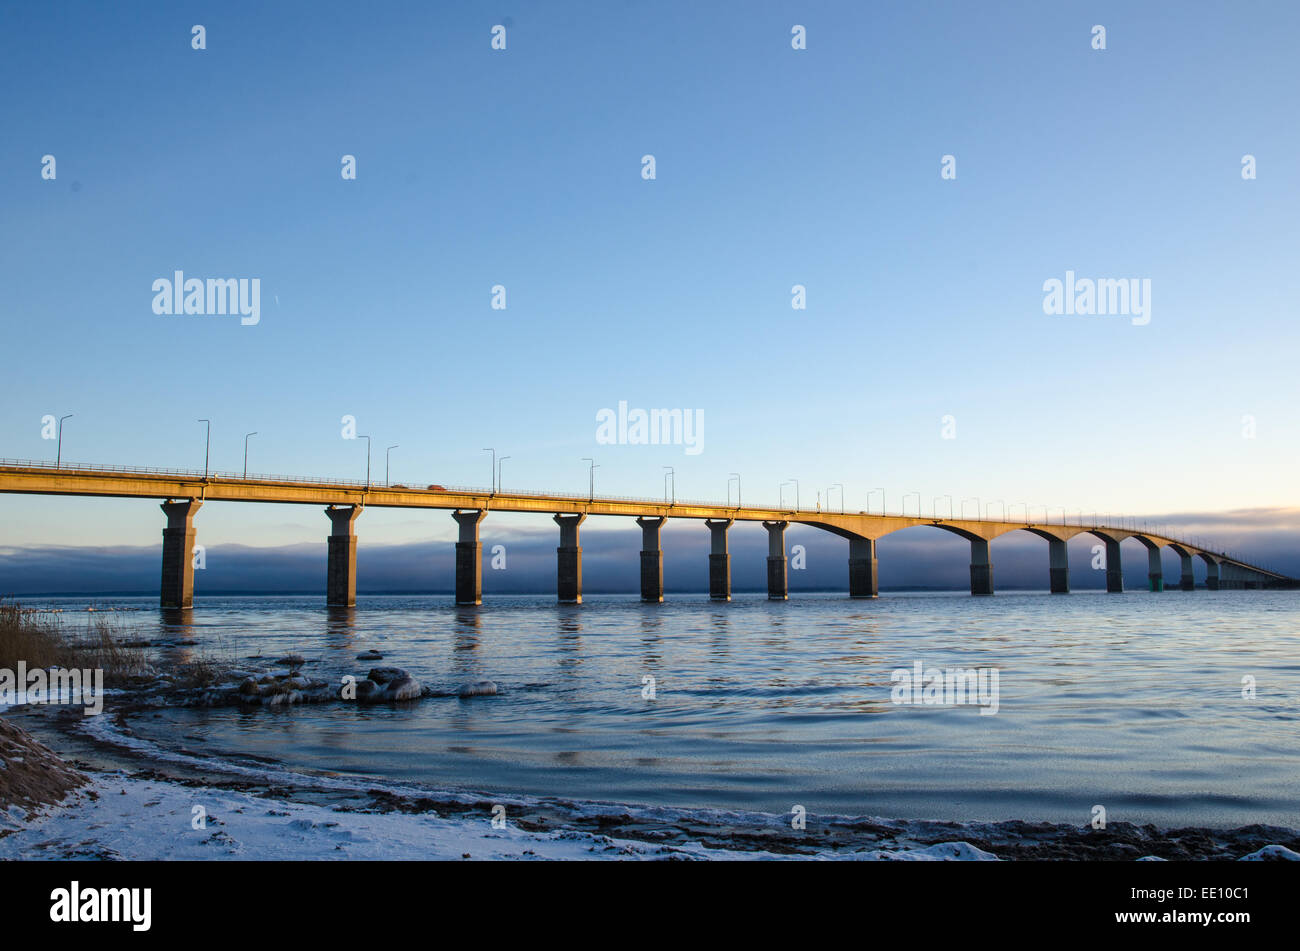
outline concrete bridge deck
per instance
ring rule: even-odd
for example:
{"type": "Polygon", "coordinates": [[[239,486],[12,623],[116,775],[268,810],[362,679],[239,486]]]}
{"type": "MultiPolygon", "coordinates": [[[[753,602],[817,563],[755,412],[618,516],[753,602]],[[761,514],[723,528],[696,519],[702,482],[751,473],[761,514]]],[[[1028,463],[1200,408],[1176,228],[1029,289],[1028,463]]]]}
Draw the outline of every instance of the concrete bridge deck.
{"type": "Polygon", "coordinates": [[[1142,527],[1069,518],[1032,520],[961,518],[659,500],[546,493],[514,493],[455,487],[412,487],[337,480],[243,475],[183,470],[140,469],[0,460],[0,493],[161,499],[169,523],[163,532],[162,606],[191,607],[193,590],[194,515],[205,501],[324,505],[330,520],[327,603],[345,605],[355,603],[356,519],[366,507],[450,509],[460,528],[456,564],[457,602],[481,602],[481,550],[477,525],[491,511],[552,514],[561,532],[557,556],[557,590],[561,601],[582,601],[580,525],[589,515],[634,517],[643,530],[641,585],[643,600],[663,600],[661,528],[666,518],[702,519],[711,531],[710,595],[728,601],[731,593],[727,530],[736,521],[761,521],[769,533],[768,594],[782,600],[788,595],[784,530],[791,524],[808,524],[849,540],[849,593],[853,598],[878,596],[876,540],[906,527],[927,525],[956,534],[971,542],[971,594],[992,594],[994,589],[988,542],[1011,531],[1027,531],[1048,541],[1051,591],[1068,593],[1067,540],[1089,532],[1105,546],[1108,591],[1123,591],[1119,543],[1132,536],[1147,548],[1149,590],[1164,590],[1160,551],[1170,547],[1183,561],[1179,588],[1194,589],[1192,558],[1206,562],[1208,588],[1295,587],[1299,582],[1275,571],[1142,527]]]}

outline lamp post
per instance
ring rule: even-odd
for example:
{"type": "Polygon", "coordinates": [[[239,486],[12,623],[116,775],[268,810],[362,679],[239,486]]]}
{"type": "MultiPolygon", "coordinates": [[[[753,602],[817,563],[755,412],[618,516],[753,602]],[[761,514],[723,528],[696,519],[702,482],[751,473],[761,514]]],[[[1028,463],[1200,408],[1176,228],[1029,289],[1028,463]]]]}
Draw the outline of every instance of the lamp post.
{"type": "Polygon", "coordinates": [[[670,466],[664,466],[664,481],[665,485],[664,492],[666,502],[669,498],[669,483],[671,480],[671,496],[672,504],[675,504],[675,469],[670,466]]]}
{"type": "Polygon", "coordinates": [[[491,468],[492,484],[491,491],[494,496],[496,492],[496,476],[497,472],[496,467],[496,463],[495,448],[485,448],[481,451],[489,451],[492,455],[492,470],[491,468]]]}
{"type": "Polygon", "coordinates": [[[206,427],[205,450],[205,461],[204,478],[207,479],[209,469],[210,447],[210,420],[206,419],[200,419],[196,421],[204,422],[208,426],[206,427]]]}
{"type": "Polygon", "coordinates": [[[916,495],[918,507],[917,517],[921,517],[921,493],[918,491],[913,491],[905,494],[902,496],[903,512],[905,516],[905,503],[907,498],[916,495]]]}
{"type": "Polygon", "coordinates": [[[727,483],[727,495],[728,505],[730,505],[730,486],[733,478],[737,486],[737,507],[741,507],[741,490],[740,475],[737,473],[730,473],[727,483]]]}
{"type": "Polygon", "coordinates": [[[882,487],[875,487],[868,491],[867,504],[868,515],[870,513],[871,499],[872,494],[879,491],[881,495],[881,516],[885,514],[886,499],[885,494],[885,489],[882,487]]]}
{"type": "Polygon", "coordinates": [[[394,445],[386,448],[385,486],[391,485],[390,478],[390,454],[392,449],[399,448],[401,447],[398,445],[394,445]]]}
{"type": "Polygon", "coordinates": [[[981,506],[979,497],[969,497],[961,499],[961,510],[963,514],[963,518],[965,518],[964,511],[964,506],[967,501],[975,501],[977,510],[977,519],[979,519],[981,515],[981,506]]]}
{"type": "Polygon", "coordinates": [[[797,513],[800,509],[800,494],[799,483],[797,479],[789,479],[785,484],[794,484],[796,491],[796,503],[795,510],[797,513]]]}
{"type": "Polygon", "coordinates": [[[838,488],[840,493],[841,503],[840,508],[841,514],[844,514],[844,489],[843,484],[836,483],[827,488],[827,508],[830,508],[829,498],[831,489],[838,488]]]}
{"type": "Polygon", "coordinates": [[[61,436],[63,421],[68,418],[72,418],[75,414],[69,414],[60,418],[58,422],[57,433],[56,458],[56,468],[61,468],[61,436]]]}
{"type": "Polygon", "coordinates": [[[367,459],[366,482],[366,489],[369,490],[370,486],[371,460],[371,437],[367,435],[359,435],[359,438],[364,438],[367,442],[367,459]]]}
{"type": "Polygon", "coordinates": [[[594,459],[587,457],[583,457],[583,461],[589,462],[589,501],[594,502],[594,469],[598,466],[594,463],[594,459]]]}
{"type": "Polygon", "coordinates": [[[953,499],[951,495],[943,495],[937,496],[932,500],[932,512],[937,519],[937,502],[942,498],[946,498],[949,503],[949,518],[951,519],[953,515],[952,505],[953,499]]]}
{"type": "Polygon", "coordinates": [[[247,480],[247,468],[248,446],[248,441],[251,436],[259,434],[256,432],[252,432],[245,435],[244,460],[243,478],[247,480]]]}
{"type": "Polygon", "coordinates": [[[503,463],[508,459],[513,458],[507,455],[500,458],[497,462],[497,490],[498,492],[502,491],[502,485],[501,474],[503,463]]]}

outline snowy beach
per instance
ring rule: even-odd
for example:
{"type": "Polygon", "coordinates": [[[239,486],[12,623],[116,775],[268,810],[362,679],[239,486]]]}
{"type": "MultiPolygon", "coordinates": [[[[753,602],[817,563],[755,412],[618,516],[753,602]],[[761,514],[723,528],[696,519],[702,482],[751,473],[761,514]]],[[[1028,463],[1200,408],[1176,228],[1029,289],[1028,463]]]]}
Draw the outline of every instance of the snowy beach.
{"type": "Polygon", "coordinates": [[[1042,823],[966,823],[837,816],[807,816],[802,830],[787,816],[502,796],[479,796],[343,777],[291,773],[273,765],[229,762],[161,748],[136,738],[109,717],[85,718],[54,708],[9,711],[1,725],[30,727],[27,751],[6,753],[5,774],[52,754],[45,742],[59,746],[85,781],[60,801],[10,806],[0,817],[0,859],[249,860],[593,860],[935,860],[1074,859],[1159,860],[1163,859],[1300,860],[1300,832],[1274,827],[1164,830],[1118,823],[1103,831],[1042,823]]]}

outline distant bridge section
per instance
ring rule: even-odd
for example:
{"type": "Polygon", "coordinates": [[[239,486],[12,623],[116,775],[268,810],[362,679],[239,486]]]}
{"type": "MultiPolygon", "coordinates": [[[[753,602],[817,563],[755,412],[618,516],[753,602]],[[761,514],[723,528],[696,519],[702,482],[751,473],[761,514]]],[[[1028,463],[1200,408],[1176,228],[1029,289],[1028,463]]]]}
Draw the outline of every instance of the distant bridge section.
{"type": "Polygon", "coordinates": [[[456,603],[481,604],[481,547],[478,524],[492,511],[550,513],[561,531],[557,555],[557,595],[562,602],[582,602],[582,555],[578,528],[589,515],[633,517],[642,529],[641,598],[647,601],[663,601],[663,557],[659,533],[667,518],[703,520],[710,532],[709,591],[716,601],[732,598],[728,530],[737,521],[760,521],[768,531],[767,583],[769,599],[785,600],[789,594],[784,530],[791,524],[805,524],[838,535],[848,541],[848,587],[851,598],[875,598],[878,594],[876,543],[879,538],[909,526],[930,526],[965,538],[971,545],[970,578],[972,595],[991,595],[995,591],[988,543],[1011,531],[1026,531],[1048,542],[1050,591],[1069,593],[1067,541],[1078,534],[1091,534],[1104,545],[1108,592],[1123,592],[1120,542],[1135,537],[1147,550],[1149,591],[1165,591],[1161,551],[1170,547],[1182,560],[1178,589],[1194,590],[1193,559],[1200,558],[1207,567],[1207,589],[1298,587],[1300,581],[1233,556],[1142,528],[1076,519],[1044,520],[970,519],[847,512],[547,493],[515,493],[436,485],[416,486],[180,470],[146,469],[0,460],[0,493],[160,499],[167,522],[163,532],[161,603],[164,608],[190,608],[193,597],[194,516],[206,501],[323,505],[328,519],[327,604],[348,606],[355,603],[357,542],[355,523],[366,507],[448,509],[460,528],[456,549],[456,603]]]}

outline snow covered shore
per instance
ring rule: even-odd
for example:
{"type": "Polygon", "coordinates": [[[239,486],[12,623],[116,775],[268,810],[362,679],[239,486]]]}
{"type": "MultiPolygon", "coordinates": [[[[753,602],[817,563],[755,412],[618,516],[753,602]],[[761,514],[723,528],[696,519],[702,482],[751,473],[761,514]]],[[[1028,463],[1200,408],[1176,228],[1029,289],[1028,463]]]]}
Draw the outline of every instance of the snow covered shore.
{"type": "Polygon", "coordinates": [[[358,777],[294,774],[269,763],[237,763],[161,747],[136,736],[110,716],[83,718],[54,728],[45,716],[27,721],[52,747],[68,740],[75,749],[69,765],[6,717],[0,718],[7,739],[0,780],[17,777],[28,764],[67,769],[62,788],[44,797],[9,798],[0,814],[0,859],[249,860],[592,860],[986,860],[1011,859],[1122,860],[1198,859],[1300,860],[1300,831],[1262,826],[1223,830],[1194,828],[1166,830],[1115,822],[1104,832],[1051,823],[902,820],[856,816],[808,816],[807,830],[793,831],[789,815],[641,806],[434,790],[358,777]],[[88,767],[74,753],[95,752],[96,766],[88,767]]]}
{"type": "MultiPolygon", "coordinates": [[[[42,808],[30,822],[18,814],[0,818],[0,830],[11,831],[0,840],[0,859],[253,860],[351,860],[616,859],[765,859],[787,857],[772,853],[710,849],[699,844],[648,844],[577,830],[539,833],[521,830],[507,821],[503,829],[494,829],[490,817],[472,819],[400,812],[360,813],[313,804],[273,800],[257,795],[105,774],[97,776],[60,806],[42,808]],[[203,808],[202,825],[196,819],[195,807],[203,808]]],[[[994,858],[962,842],[903,852],[876,851],[839,856],[843,858],[965,859],[994,858]]]]}
{"type": "MultiPolygon", "coordinates": [[[[164,751],[120,732],[103,717],[82,720],[82,731],[102,745],[179,768],[202,766],[248,788],[235,788],[126,770],[77,770],[59,760],[52,750],[16,725],[0,717],[4,757],[0,764],[0,780],[24,778],[13,792],[1,786],[0,810],[0,860],[73,859],[146,860],[321,860],[624,859],[639,860],[766,859],[795,857],[758,849],[717,848],[687,839],[659,842],[618,837],[583,828],[524,829],[510,820],[507,808],[527,815],[526,801],[508,797],[488,809],[466,810],[469,801],[445,800],[437,810],[405,790],[368,789],[381,803],[356,804],[365,787],[344,779],[291,775],[164,751]],[[32,783],[49,785],[48,795],[31,795],[32,783]],[[291,798],[285,780],[298,790],[300,798],[291,798]]],[[[833,858],[934,860],[996,858],[965,843],[955,842],[898,850],[870,849],[827,854],[833,858]]],[[[590,813],[578,807],[589,818],[599,818],[600,806],[590,813]]]]}

